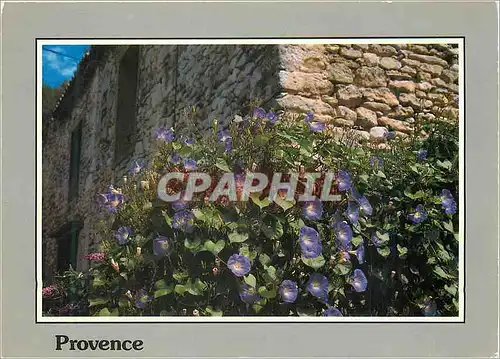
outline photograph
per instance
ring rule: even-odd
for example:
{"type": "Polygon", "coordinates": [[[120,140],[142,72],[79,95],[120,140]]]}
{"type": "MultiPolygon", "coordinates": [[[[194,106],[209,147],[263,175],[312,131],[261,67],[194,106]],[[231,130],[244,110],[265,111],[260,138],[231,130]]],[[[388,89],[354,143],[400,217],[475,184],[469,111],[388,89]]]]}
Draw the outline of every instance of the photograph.
{"type": "Polygon", "coordinates": [[[38,322],[213,321],[309,322],[356,321],[464,321],[464,59],[463,38],[273,38],[265,39],[176,40],[160,39],[36,39],[37,73],[37,161],[36,312],[38,322]]]}

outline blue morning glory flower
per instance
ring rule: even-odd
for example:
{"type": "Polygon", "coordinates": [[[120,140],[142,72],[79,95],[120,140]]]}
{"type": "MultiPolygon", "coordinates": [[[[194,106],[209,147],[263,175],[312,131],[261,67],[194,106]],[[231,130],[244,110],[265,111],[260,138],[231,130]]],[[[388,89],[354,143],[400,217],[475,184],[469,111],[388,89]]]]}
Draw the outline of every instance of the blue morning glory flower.
{"type": "Polygon", "coordinates": [[[172,246],[170,241],[168,237],[162,236],[160,236],[153,240],[153,251],[154,255],[159,256],[166,256],[170,254],[172,250],[172,246]]]}
{"type": "Polygon", "coordinates": [[[341,312],[336,308],[331,306],[323,312],[323,316],[343,316],[341,312]]]}
{"type": "Polygon", "coordinates": [[[249,304],[253,304],[260,299],[260,295],[256,292],[255,288],[251,286],[244,282],[241,285],[239,293],[240,298],[244,303],[249,304]]]}
{"type": "Polygon", "coordinates": [[[352,246],[351,242],[353,234],[351,227],[346,223],[341,221],[337,221],[339,222],[334,222],[330,224],[330,226],[333,230],[338,243],[341,249],[345,249],[348,250],[353,247],[352,246]]]}
{"type": "Polygon", "coordinates": [[[259,107],[258,107],[254,109],[253,113],[253,117],[257,118],[262,120],[262,119],[266,118],[267,114],[265,110],[259,107]]]}
{"type": "Polygon", "coordinates": [[[195,139],[189,138],[185,138],[183,142],[187,145],[193,145],[195,141],[193,140],[195,139]]]}
{"type": "Polygon", "coordinates": [[[134,235],[133,234],[133,232],[131,228],[127,227],[120,227],[117,231],[115,235],[120,245],[124,245],[128,243],[130,240],[130,236],[134,235]]]}
{"type": "Polygon", "coordinates": [[[301,248],[302,255],[306,258],[315,258],[322,254],[322,244],[319,238],[319,233],[313,228],[304,226],[300,228],[299,235],[299,244],[301,248]]]}
{"type": "Polygon", "coordinates": [[[172,227],[180,230],[187,233],[192,233],[194,229],[195,216],[192,212],[187,210],[183,210],[175,213],[172,219],[172,227]]]}
{"type": "Polygon", "coordinates": [[[109,213],[115,213],[119,210],[120,210],[125,200],[125,196],[123,194],[117,193],[109,193],[101,195],[103,202],[109,213]]]}
{"type": "Polygon", "coordinates": [[[427,213],[426,213],[424,208],[423,205],[419,204],[416,208],[415,211],[408,216],[409,220],[416,224],[422,223],[427,217],[427,213]]]}
{"type": "Polygon", "coordinates": [[[371,166],[379,169],[383,167],[384,161],[383,159],[377,156],[371,156],[369,160],[369,162],[371,166]]]}
{"type": "Polygon", "coordinates": [[[284,280],[281,284],[279,288],[279,293],[282,300],[286,303],[291,303],[295,302],[296,299],[298,294],[298,287],[296,283],[296,282],[289,280],[284,280]]]}
{"type": "Polygon", "coordinates": [[[379,247],[385,243],[385,241],[378,237],[376,233],[373,233],[371,237],[372,243],[373,243],[375,247],[379,247]]]}
{"type": "Polygon", "coordinates": [[[192,171],[196,169],[196,161],[192,159],[186,159],[184,162],[184,167],[186,171],[192,171]]]}
{"type": "Polygon", "coordinates": [[[311,220],[318,220],[322,218],[323,210],[323,205],[321,201],[317,198],[316,197],[314,201],[305,202],[302,209],[302,213],[305,218],[311,220]]]}
{"type": "Polygon", "coordinates": [[[368,282],[366,277],[364,273],[359,269],[355,269],[352,276],[350,278],[350,283],[356,292],[362,292],[366,290],[368,282]]]}
{"type": "Polygon", "coordinates": [[[445,189],[443,189],[440,198],[441,204],[444,211],[447,215],[456,213],[457,207],[457,205],[455,201],[453,196],[449,190],[445,189]]]}
{"type": "Polygon", "coordinates": [[[276,123],[278,119],[278,115],[275,113],[271,111],[267,113],[267,117],[270,123],[272,124],[276,123]]]}
{"type": "Polygon", "coordinates": [[[356,250],[355,254],[358,260],[359,264],[363,264],[364,263],[365,253],[365,248],[362,242],[356,250]]]}
{"type": "Polygon", "coordinates": [[[224,144],[225,148],[225,152],[230,152],[232,148],[232,143],[231,139],[228,139],[224,144]]]}
{"type": "Polygon", "coordinates": [[[171,162],[174,164],[180,164],[182,160],[180,156],[176,153],[174,153],[171,158],[171,162]]]}
{"type": "Polygon", "coordinates": [[[240,277],[244,276],[250,272],[251,268],[251,262],[246,256],[238,254],[234,254],[228,258],[227,265],[228,267],[235,276],[240,277]]]}
{"type": "Polygon", "coordinates": [[[363,195],[360,194],[355,188],[351,188],[351,193],[356,202],[359,204],[359,207],[363,214],[367,216],[371,216],[373,212],[373,209],[367,198],[363,195]]]}
{"type": "Polygon", "coordinates": [[[348,190],[352,188],[352,184],[350,175],[347,171],[341,170],[337,173],[336,183],[339,191],[344,191],[348,190]]]}
{"type": "Polygon", "coordinates": [[[134,161],[129,171],[131,173],[129,174],[135,175],[139,174],[145,166],[144,165],[143,161],[139,160],[135,160],[137,161],[134,161]]]}
{"type": "Polygon", "coordinates": [[[359,210],[360,208],[358,203],[353,201],[350,201],[349,200],[346,215],[347,213],[347,217],[352,224],[354,224],[358,222],[359,218],[359,210]]]}
{"type": "Polygon", "coordinates": [[[421,161],[425,160],[427,157],[428,151],[424,149],[421,149],[417,151],[417,159],[421,161]]]}
{"type": "Polygon", "coordinates": [[[156,131],[156,137],[158,140],[162,140],[168,143],[173,141],[175,138],[174,132],[172,128],[168,129],[164,127],[162,128],[158,128],[156,131]]]}
{"type": "Polygon", "coordinates": [[[309,293],[318,298],[326,298],[328,294],[328,280],[326,277],[319,273],[314,273],[310,275],[309,280],[306,285],[306,287],[309,293]]]}
{"type": "Polygon", "coordinates": [[[435,301],[431,300],[426,300],[423,307],[422,311],[425,317],[426,316],[437,316],[437,305],[435,301]]]}
{"type": "Polygon", "coordinates": [[[176,212],[178,212],[187,208],[188,205],[187,202],[184,197],[184,193],[181,193],[180,197],[178,200],[174,201],[171,203],[172,209],[176,212]]]}
{"type": "Polygon", "coordinates": [[[231,137],[229,131],[225,130],[222,130],[224,131],[220,131],[217,135],[219,144],[220,143],[225,143],[226,141],[231,139],[231,137]]]}
{"type": "Polygon", "coordinates": [[[135,304],[137,308],[144,309],[152,300],[152,298],[145,289],[142,289],[138,291],[136,295],[136,299],[135,304]]]}
{"type": "Polygon", "coordinates": [[[308,112],[304,120],[309,127],[311,131],[316,132],[320,132],[324,130],[326,126],[326,124],[322,122],[318,121],[314,121],[314,116],[312,112],[308,112]]]}

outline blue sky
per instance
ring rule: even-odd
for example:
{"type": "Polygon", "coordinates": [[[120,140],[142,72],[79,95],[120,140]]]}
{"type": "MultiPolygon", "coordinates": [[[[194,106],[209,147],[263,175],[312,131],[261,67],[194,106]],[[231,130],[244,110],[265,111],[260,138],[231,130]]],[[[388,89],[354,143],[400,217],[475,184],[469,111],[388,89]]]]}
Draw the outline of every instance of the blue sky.
{"type": "Polygon", "coordinates": [[[43,83],[53,87],[57,87],[65,80],[71,79],[76,69],[79,62],[90,46],[88,45],[43,45],[42,66],[42,77],[43,83]]]}

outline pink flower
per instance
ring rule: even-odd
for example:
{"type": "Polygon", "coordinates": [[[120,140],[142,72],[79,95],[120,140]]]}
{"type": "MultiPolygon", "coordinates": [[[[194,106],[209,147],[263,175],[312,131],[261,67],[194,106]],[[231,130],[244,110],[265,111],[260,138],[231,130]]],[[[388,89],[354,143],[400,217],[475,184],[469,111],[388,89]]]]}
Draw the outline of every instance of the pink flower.
{"type": "Polygon", "coordinates": [[[57,288],[53,285],[48,285],[50,286],[45,287],[42,289],[42,293],[43,297],[50,297],[56,293],[57,292],[57,288]]]}
{"type": "Polygon", "coordinates": [[[105,257],[105,253],[99,252],[101,253],[91,253],[86,256],[87,259],[95,261],[103,261],[105,257]]]}

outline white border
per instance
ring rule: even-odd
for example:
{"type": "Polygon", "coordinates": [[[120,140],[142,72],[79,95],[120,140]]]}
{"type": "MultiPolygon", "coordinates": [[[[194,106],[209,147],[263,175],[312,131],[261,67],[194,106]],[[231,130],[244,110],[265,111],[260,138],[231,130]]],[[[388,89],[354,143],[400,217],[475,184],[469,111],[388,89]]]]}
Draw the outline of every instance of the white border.
{"type": "Polygon", "coordinates": [[[464,267],[464,230],[465,226],[464,219],[464,156],[465,152],[464,141],[464,78],[464,39],[446,38],[353,38],[334,39],[330,38],[302,39],[261,39],[178,39],[172,40],[154,39],[110,40],[93,39],[63,40],[37,40],[37,120],[41,123],[42,115],[42,46],[47,45],[182,45],[197,45],[244,44],[248,45],[265,44],[431,44],[458,44],[459,56],[459,206],[459,317],[288,317],[271,316],[261,317],[186,317],[179,316],[171,317],[164,316],[152,317],[93,317],[42,317],[42,224],[42,126],[37,124],[37,177],[36,181],[37,191],[37,231],[36,248],[37,252],[36,315],[37,323],[56,323],[60,322],[71,323],[87,323],[98,322],[115,323],[134,322],[138,323],[161,322],[271,322],[279,323],[294,322],[314,323],[335,322],[378,322],[382,323],[401,322],[413,323],[418,322],[464,322],[464,282],[465,278],[464,267]]]}

